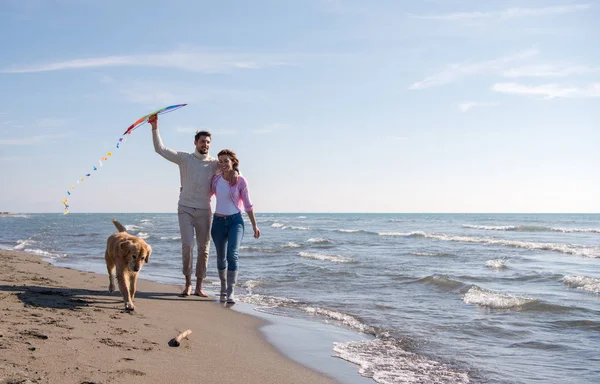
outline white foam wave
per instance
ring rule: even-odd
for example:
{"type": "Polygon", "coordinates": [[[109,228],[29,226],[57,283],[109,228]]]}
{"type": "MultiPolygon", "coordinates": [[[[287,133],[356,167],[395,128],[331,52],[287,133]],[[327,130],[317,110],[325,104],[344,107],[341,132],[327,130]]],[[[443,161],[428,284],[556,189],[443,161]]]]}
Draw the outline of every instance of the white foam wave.
{"type": "Polygon", "coordinates": [[[135,225],[129,224],[131,225],[125,225],[126,230],[129,232],[130,232],[142,229],[142,227],[135,225]]]}
{"type": "Polygon", "coordinates": [[[351,263],[355,262],[355,260],[337,255],[325,254],[315,253],[303,252],[299,252],[298,255],[302,257],[313,259],[338,263],[351,263]]]}
{"type": "Polygon", "coordinates": [[[486,237],[483,238],[479,237],[453,235],[428,233],[419,231],[405,233],[401,232],[395,233],[379,233],[379,235],[384,236],[422,237],[444,241],[463,242],[496,245],[534,250],[542,250],[551,251],[593,258],[600,258],[600,246],[586,246],[578,244],[548,243],[541,243],[522,241],[501,239],[486,237]]]}
{"type": "Polygon", "coordinates": [[[280,228],[284,227],[284,224],[276,222],[272,224],[271,223],[271,227],[276,228],[280,228]]]}
{"type": "Polygon", "coordinates": [[[289,242],[281,246],[284,248],[298,248],[302,246],[294,242],[289,242]]]}
{"type": "Polygon", "coordinates": [[[499,293],[487,290],[486,290],[476,286],[470,288],[463,298],[463,301],[467,304],[473,304],[486,307],[498,309],[508,309],[522,306],[537,300],[530,298],[519,297],[508,294],[499,293]]]}
{"type": "Polygon", "coordinates": [[[294,230],[307,231],[312,229],[310,227],[294,226],[283,226],[282,229],[289,229],[294,230]]]}
{"type": "Polygon", "coordinates": [[[417,256],[446,256],[449,254],[443,253],[439,253],[421,252],[411,252],[412,255],[417,256]]]}
{"type": "Polygon", "coordinates": [[[259,307],[267,308],[280,307],[295,307],[299,302],[296,300],[283,297],[269,296],[257,294],[250,294],[246,295],[240,295],[240,300],[246,303],[255,305],[259,307]]]}
{"type": "Polygon", "coordinates": [[[247,289],[248,294],[252,294],[253,288],[255,288],[264,285],[264,282],[263,282],[259,280],[247,280],[243,285],[243,287],[247,289]]]}
{"type": "Polygon", "coordinates": [[[520,231],[524,232],[547,231],[559,232],[568,233],[600,233],[600,228],[574,228],[552,227],[538,226],[518,225],[496,226],[476,225],[472,225],[466,224],[462,226],[466,228],[483,230],[502,231],[520,231]]]}
{"type": "Polygon", "coordinates": [[[378,235],[383,236],[403,237],[415,236],[424,235],[424,232],[379,232],[378,235]]]}
{"type": "Polygon", "coordinates": [[[552,228],[552,231],[562,232],[569,233],[600,233],[600,228],[562,228],[558,227],[560,228],[552,228]]]}
{"type": "Polygon", "coordinates": [[[151,219],[143,219],[139,221],[141,222],[139,223],[145,223],[143,224],[151,223],[151,219]]]}
{"type": "Polygon", "coordinates": [[[150,236],[150,234],[144,232],[140,232],[137,234],[137,238],[138,237],[142,239],[148,239],[150,236]]]}
{"type": "Polygon", "coordinates": [[[296,218],[301,219],[305,219],[308,217],[304,216],[299,216],[296,218]]]}
{"type": "Polygon", "coordinates": [[[583,276],[565,276],[563,279],[563,283],[571,287],[593,293],[600,294],[600,278],[595,278],[583,276]]]}
{"type": "Polygon", "coordinates": [[[164,236],[160,237],[160,240],[165,240],[176,241],[181,240],[181,237],[179,236],[164,236]]]}
{"type": "Polygon", "coordinates": [[[504,231],[513,230],[517,228],[517,226],[495,226],[475,225],[470,225],[466,224],[462,226],[465,228],[475,229],[486,230],[491,230],[504,231]]]}
{"type": "Polygon", "coordinates": [[[55,253],[38,249],[25,249],[24,251],[28,253],[32,253],[38,255],[51,258],[53,259],[60,258],[67,256],[66,254],[55,253]]]}
{"type": "Polygon", "coordinates": [[[240,248],[241,250],[245,250],[250,252],[269,253],[276,253],[280,252],[280,251],[276,249],[264,248],[248,246],[241,246],[240,248]]]}
{"type": "Polygon", "coordinates": [[[350,315],[317,307],[306,306],[299,308],[309,314],[324,317],[331,319],[355,330],[362,332],[362,333],[375,334],[374,328],[367,325],[350,315]]]}
{"type": "Polygon", "coordinates": [[[334,242],[330,240],[323,238],[311,238],[307,240],[307,242],[315,244],[329,244],[334,242]]]}
{"type": "Polygon", "coordinates": [[[18,250],[22,250],[26,247],[34,245],[37,242],[31,239],[26,239],[28,240],[17,240],[17,245],[14,246],[13,249],[18,250]]]}
{"type": "Polygon", "coordinates": [[[335,231],[345,233],[356,233],[361,232],[364,230],[356,229],[338,229],[335,231]]]}
{"type": "Polygon", "coordinates": [[[507,260],[503,258],[498,259],[488,260],[486,263],[486,265],[490,268],[501,270],[505,268],[507,260]]]}
{"type": "Polygon", "coordinates": [[[393,340],[375,339],[371,341],[359,341],[342,343],[334,342],[334,351],[337,357],[353,363],[359,366],[359,373],[363,376],[371,378],[376,382],[381,384],[404,383],[432,383],[465,384],[470,382],[468,374],[454,369],[447,365],[407,351],[403,350],[397,341],[393,340]]]}

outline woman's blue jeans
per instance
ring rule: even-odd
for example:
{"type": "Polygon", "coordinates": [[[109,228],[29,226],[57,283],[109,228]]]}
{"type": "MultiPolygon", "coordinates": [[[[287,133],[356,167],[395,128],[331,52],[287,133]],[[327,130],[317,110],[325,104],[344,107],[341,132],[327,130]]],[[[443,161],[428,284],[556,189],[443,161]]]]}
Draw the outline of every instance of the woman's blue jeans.
{"type": "Polygon", "coordinates": [[[244,222],[241,213],[237,213],[229,216],[218,216],[214,215],[212,223],[211,234],[216,249],[217,257],[217,264],[218,270],[223,270],[227,268],[230,271],[237,271],[238,267],[238,256],[239,250],[244,233],[244,222]]]}

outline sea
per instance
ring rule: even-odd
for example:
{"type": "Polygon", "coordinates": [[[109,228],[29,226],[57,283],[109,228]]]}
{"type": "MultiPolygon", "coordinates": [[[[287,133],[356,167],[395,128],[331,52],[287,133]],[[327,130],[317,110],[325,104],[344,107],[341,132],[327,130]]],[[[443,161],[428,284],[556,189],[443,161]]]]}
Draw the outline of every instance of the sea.
{"type": "MultiPolygon", "coordinates": [[[[254,240],[248,220],[239,258],[238,299],[258,313],[325,324],[350,331],[357,339],[331,343],[326,353],[346,361],[360,375],[378,383],[600,383],[600,214],[392,214],[267,213],[256,215],[262,236],[254,240]]],[[[19,250],[39,255],[55,265],[106,274],[103,256],[107,237],[116,230],[110,220],[115,217],[133,234],[145,239],[154,248],[150,262],[142,271],[142,278],[170,284],[182,284],[180,239],[176,213],[83,214],[31,214],[0,216],[0,248],[19,250]]],[[[214,249],[211,245],[206,291],[214,295],[219,289],[214,249]]]]}

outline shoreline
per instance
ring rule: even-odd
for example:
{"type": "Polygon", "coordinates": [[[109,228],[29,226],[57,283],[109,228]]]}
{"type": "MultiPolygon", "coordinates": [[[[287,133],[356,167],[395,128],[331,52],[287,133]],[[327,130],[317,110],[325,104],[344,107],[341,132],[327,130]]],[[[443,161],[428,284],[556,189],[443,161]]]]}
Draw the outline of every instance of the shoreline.
{"type": "MultiPolygon", "coordinates": [[[[22,251],[0,250],[0,309],[3,319],[0,325],[0,349],[5,357],[0,358],[0,383],[14,381],[40,383],[68,382],[79,383],[84,381],[98,383],[196,382],[235,383],[242,381],[249,383],[335,383],[354,372],[352,382],[373,382],[357,373],[358,368],[352,364],[330,356],[346,365],[333,370],[344,370],[343,375],[329,374],[300,363],[289,350],[285,350],[285,342],[278,346],[269,341],[269,333],[261,329],[275,324],[242,308],[234,310],[218,303],[214,298],[178,297],[179,287],[140,279],[136,296],[136,311],[124,313],[121,295],[107,292],[108,275],[55,266],[39,257],[22,251]],[[168,341],[187,328],[193,332],[178,348],[168,347],[168,341]]],[[[329,364],[320,362],[324,368],[329,364]]]]}

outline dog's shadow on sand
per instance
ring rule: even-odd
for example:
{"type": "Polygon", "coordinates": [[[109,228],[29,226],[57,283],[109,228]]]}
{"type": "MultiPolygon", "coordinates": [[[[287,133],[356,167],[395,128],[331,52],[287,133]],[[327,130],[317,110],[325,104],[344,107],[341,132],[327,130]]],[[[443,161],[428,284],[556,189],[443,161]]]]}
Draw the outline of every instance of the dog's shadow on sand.
{"type": "MultiPolygon", "coordinates": [[[[123,305],[123,300],[121,295],[118,291],[111,294],[105,290],[76,289],[70,288],[35,286],[11,285],[0,285],[0,297],[2,292],[11,293],[16,293],[16,295],[26,306],[74,310],[92,306],[95,308],[114,309],[123,305]]],[[[159,300],[187,300],[175,293],[157,292],[143,292],[138,291],[134,297],[139,298],[159,300]]],[[[204,300],[197,298],[198,302],[215,300],[204,300]]]]}

